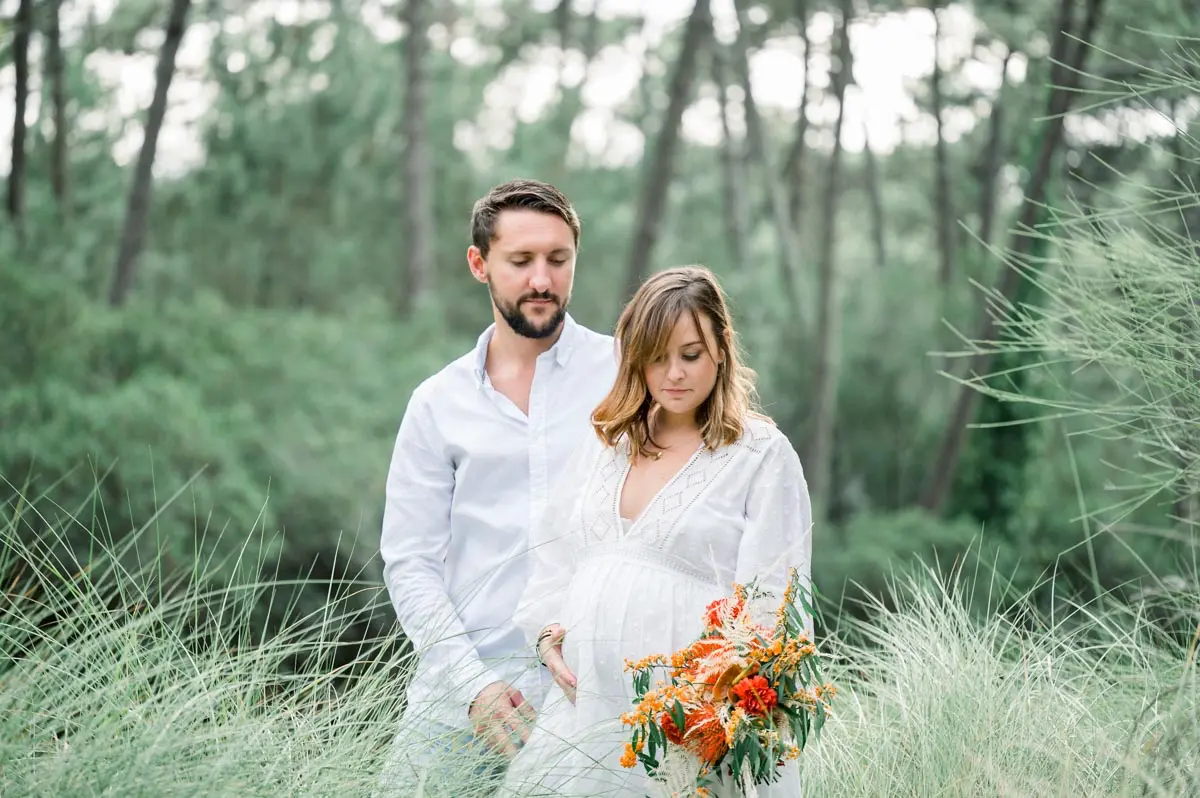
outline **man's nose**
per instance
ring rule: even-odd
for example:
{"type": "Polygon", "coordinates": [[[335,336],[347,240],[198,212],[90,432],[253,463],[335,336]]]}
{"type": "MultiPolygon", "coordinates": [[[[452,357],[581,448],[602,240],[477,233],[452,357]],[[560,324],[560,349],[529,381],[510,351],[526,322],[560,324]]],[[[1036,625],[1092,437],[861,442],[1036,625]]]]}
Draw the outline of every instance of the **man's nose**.
{"type": "Polygon", "coordinates": [[[552,284],[550,273],[549,265],[544,259],[538,258],[532,266],[529,280],[530,288],[537,292],[544,292],[549,290],[552,284]]]}

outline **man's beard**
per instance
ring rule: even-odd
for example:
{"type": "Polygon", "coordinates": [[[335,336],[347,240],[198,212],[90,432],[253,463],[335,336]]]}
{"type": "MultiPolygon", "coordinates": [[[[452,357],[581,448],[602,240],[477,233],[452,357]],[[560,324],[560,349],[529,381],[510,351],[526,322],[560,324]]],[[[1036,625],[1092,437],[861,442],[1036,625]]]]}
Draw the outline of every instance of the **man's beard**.
{"type": "Polygon", "coordinates": [[[497,297],[489,280],[488,285],[494,303],[502,317],[517,335],[532,339],[542,339],[554,334],[565,318],[567,311],[567,303],[562,301],[556,296],[548,292],[527,294],[511,305],[502,301],[497,297]],[[526,300],[552,300],[556,306],[554,313],[540,325],[529,320],[522,312],[521,306],[526,300]]]}

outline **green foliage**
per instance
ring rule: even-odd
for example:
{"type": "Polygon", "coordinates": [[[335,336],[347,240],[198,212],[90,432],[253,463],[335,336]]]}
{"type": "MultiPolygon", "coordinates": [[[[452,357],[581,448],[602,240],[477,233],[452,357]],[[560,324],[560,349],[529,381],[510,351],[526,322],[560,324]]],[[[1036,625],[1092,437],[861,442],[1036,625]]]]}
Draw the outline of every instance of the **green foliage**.
{"type": "MultiPolygon", "coordinates": [[[[989,562],[989,555],[995,556],[996,544],[989,542],[986,554],[980,552],[982,529],[967,520],[937,521],[915,508],[891,513],[865,512],[857,514],[814,547],[813,573],[819,589],[832,599],[858,601],[867,595],[882,596],[897,570],[906,571],[915,564],[936,564],[944,574],[970,560],[981,559],[1002,574],[1008,562],[989,562]]],[[[1010,553],[1001,546],[1007,560],[1010,553]]]]}
{"type": "MultiPolygon", "coordinates": [[[[413,343],[438,336],[437,325],[396,330],[384,308],[365,306],[351,319],[304,313],[232,308],[212,295],[131,305],[116,313],[67,291],[54,291],[46,277],[28,277],[0,267],[12,312],[3,315],[13,332],[0,372],[16,378],[0,381],[0,403],[7,423],[0,430],[0,474],[31,497],[46,520],[58,517],[61,508],[91,508],[97,517],[84,516],[74,538],[83,539],[96,524],[117,539],[151,518],[167,544],[164,555],[170,565],[191,562],[199,539],[217,535],[227,553],[243,545],[244,535],[256,529],[275,537],[291,572],[304,572],[316,559],[328,571],[342,535],[351,534],[350,565],[362,568],[375,554],[384,475],[405,397],[418,381],[462,348],[446,341],[441,347],[419,348],[413,343]],[[186,500],[165,501],[179,490],[186,500]],[[53,484],[54,501],[42,495],[53,484]]],[[[45,525],[27,519],[30,535],[45,534],[45,525]]]]}

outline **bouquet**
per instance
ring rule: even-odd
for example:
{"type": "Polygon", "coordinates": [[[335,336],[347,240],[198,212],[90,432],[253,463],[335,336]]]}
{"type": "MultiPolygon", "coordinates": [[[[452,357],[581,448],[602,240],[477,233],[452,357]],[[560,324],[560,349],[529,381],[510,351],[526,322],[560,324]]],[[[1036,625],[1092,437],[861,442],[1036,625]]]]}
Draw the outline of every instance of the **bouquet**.
{"type": "Polygon", "coordinates": [[[786,760],[797,758],[811,736],[818,734],[830,712],[830,702],[837,689],[823,681],[817,666],[818,655],[796,601],[812,616],[811,604],[803,597],[797,572],[792,568],[783,598],[775,605],[773,623],[765,626],[757,615],[760,609],[770,615],[772,595],[756,588],[756,581],[745,586],[734,584],[733,594],[707,605],[704,633],[690,645],[668,656],[658,654],[624,666],[632,675],[635,709],[622,717],[623,724],[632,730],[620,764],[629,769],[641,762],[647,774],[670,795],[706,796],[718,775],[742,787],[743,792],[753,794],[753,785],[775,782],[786,760]],[[650,687],[654,671],[665,673],[650,687]]]}

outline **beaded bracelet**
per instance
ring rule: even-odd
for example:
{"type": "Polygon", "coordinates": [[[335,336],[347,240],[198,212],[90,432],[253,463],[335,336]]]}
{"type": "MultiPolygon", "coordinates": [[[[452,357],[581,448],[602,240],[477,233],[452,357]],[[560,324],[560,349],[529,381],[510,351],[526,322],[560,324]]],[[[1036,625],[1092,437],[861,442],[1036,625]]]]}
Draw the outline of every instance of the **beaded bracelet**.
{"type": "Polygon", "coordinates": [[[537,659],[543,666],[546,665],[542,655],[541,645],[543,641],[554,636],[558,630],[552,626],[544,629],[539,635],[535,644],[535,654],[537,659]]]}

